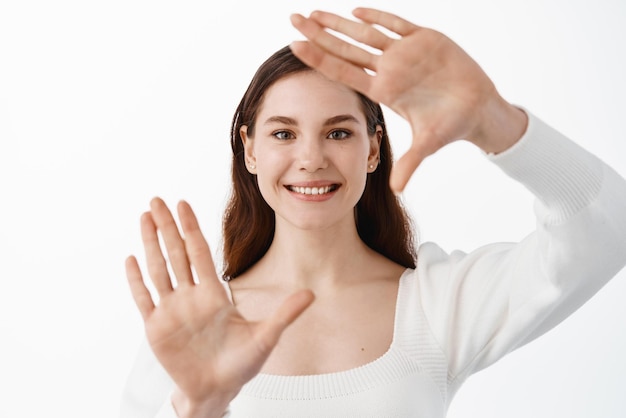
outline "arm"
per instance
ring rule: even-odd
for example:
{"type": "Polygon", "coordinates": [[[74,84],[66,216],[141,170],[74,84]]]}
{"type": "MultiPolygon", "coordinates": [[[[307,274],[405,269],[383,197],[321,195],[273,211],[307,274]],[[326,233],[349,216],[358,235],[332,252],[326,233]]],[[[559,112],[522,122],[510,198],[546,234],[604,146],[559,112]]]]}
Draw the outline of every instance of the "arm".
{"type": "Polygon", "coordinates": [[[492,244],[468,254],[458,252],[448,255],[432,244],[423,245],[418,256],[420,295],[432,330],[449,360],[450,379],[459,383],[469,374],[488,365],[511,350],[542,334],[579,307],[623,267],[626,262],[626,185],[620,176],[596,158],[532,116],[527,120],[525,113],[505,101],[479,66],[456,44],[438,32],[415,25],[394,15],[370,9],[356,9],[353,14],[362,22],[354,22],[326,12],[315,12],[308,18],[294,15],[291,22],[308,40],[292,44],[292,49],[299,58],[331,79],[338,80],[386,105],[409,122],[413,135],[411,149],[395,164],[391,187],[401,191],[422,159],[453,141],[465,139],[479,147],[510,176],[524,184],[537,198],[537,230],[519,244],[492,244]],[[331,29],[378,50],[381,54],[373,54],[333,36],[325,29],[331,29]],[[392,38],[378,31],[373,25],[380,25],[399,35],[392,38]]]}
{"type": "Polygon", "coordinates": [[[537,229],[520,242],[491,244],[467,254],[456,252],[448,255],[432,244],[423,244],[419,255],[420,297],[432,331],[449,360],[449,372],[452,383],[460,384],[467,376],[489,365],[512,350],[545,333],[581,306],[619,272],[626,263],[626,181],[598,159],[530,114],[528,131],[511,149],[489,158],[507,174],[527,187],[536,197],[537,229]]]}
{"type": "Polygon", "coordinates": [[[331,79],[339,81],[377,101],[386,105],[408,121],[412,130],[412,144],[408,152],[397,161],[392,172],[391,188],[400,192],[422,160],[453,141],[464,139],[473,143],[488,153],[498,153],[507,149],[519,139],[526,129],[527,119],[525,113],[513,106],[502,98],[489,78],[474,60],[449,38],[439,32],[415,25],[397,16],[376,10],[360,8],[352,12],[363,22],[355,22],[327,12],[315,12],[308,18],[298,15],[292,16],[292,23],[309,40],[293,43],[291,47],[296,56],[331,79]],[[378,50],[382,54],[373,54],[331,35],[326,29],[334,30],[378,50]],[[376,29],[373,24],[380,25],[398,34],[398,38],[391,38],[376,29]]]}

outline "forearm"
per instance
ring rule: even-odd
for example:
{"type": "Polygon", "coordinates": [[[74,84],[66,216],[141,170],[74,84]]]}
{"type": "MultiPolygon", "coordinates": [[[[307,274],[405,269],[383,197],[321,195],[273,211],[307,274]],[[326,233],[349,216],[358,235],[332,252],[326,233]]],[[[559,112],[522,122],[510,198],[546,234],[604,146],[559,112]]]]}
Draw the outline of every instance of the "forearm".
{"type": "Polygon", "coordinates": [[[424,278],[420,283],[423,307],[436,339],[448,358],[450,375],[461,382],[469,375],[491,364],[512,350],[525,344],[554,327],[577,309],[623,268],[626,261],[626,181],[602,161],[529,113],[527,132],[506,151],[487,157],[512,178],[524,185],[536,198],[537,229],[519,243],[498,243],[487,245],[467,254],[456,252],[448,256],[433,245],[423,245],[418,256],[421,263],[417,274],[424,278]]]}

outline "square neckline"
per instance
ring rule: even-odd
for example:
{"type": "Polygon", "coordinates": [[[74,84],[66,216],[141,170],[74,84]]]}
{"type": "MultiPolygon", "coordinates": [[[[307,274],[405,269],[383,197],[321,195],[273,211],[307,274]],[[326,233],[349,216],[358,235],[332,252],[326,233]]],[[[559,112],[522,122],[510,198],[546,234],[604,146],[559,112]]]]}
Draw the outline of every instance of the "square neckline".
{"type": "MultiPolygon", "coordinates": [[[[406,284],[405,283],[415,270],[407,267],[402,273],[398,279],[397,293],[395,300],[393,328],[391,343],[385,352],[376,358],[361,365],[342,370],[322,373],[295,375],[287,375],[268,373],[258,373],[257,376],[273,379],[286,379],[319,378],[335,376],[343,374],[352,374],[357,373],[362,369],[376,368],[378,363],[384,362],[385,358],[389,356],[396,346],[399,332],[398,328],[400,312],[400,307],[404,305],[402,300],[404,292],[402,291],[406,284]]],[[[226,291],[229,301],[234,305],[233,295],[228,281],[222,280],[223,285],[226,291]]]]}

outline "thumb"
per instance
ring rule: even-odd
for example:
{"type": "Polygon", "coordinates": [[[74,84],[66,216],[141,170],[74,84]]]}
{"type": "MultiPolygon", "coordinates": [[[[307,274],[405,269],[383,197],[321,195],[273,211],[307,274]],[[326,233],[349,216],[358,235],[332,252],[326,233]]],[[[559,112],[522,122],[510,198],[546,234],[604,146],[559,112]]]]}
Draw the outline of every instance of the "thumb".
{"type": "Polygon", "coordinates": [[[308,290],[301,290],[289,296],[277,310],[267,319],[260,324],[258,335],[258,339],[264,350],[268,353],[274,348],[284,330],[296,320],[302,313],[313,301],[315,297],[312,291],[308,290]]]}
{"type": "Polygon", "coordinates": [[[413,143],[410,149],[395,162],[392,168],[390,179],[390,187],[394,193],[399,193],[403,191],[412,175],[425,158],[434,152],[427,147],[428,142],[418,138],[414,138],[413,143]]]}

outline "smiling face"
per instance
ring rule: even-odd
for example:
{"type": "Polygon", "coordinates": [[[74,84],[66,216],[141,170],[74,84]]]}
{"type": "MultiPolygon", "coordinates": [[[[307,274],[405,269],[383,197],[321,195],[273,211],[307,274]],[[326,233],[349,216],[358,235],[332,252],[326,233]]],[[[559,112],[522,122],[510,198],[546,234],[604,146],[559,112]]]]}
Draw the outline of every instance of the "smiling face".
{"type": "Polygon", "coordinates": [[[241,127],[241,136],[244,143],[248,170],[256,175],[261,195],[276,214],[277,228],[283,221],[302,229],[316,229],[332,227],[342,223],[354,227],[354,207],[360,199],[366,184],[367,173],[376,170],[381,127],[373,137],[368,135],[366,121],[361,102],[356,93],[341,84],[331,81],[312,70],[290,75],[275,82],[265,93],[263,101],[255,120],[253,132],[248,132],[247,126],[241,127]]]}

